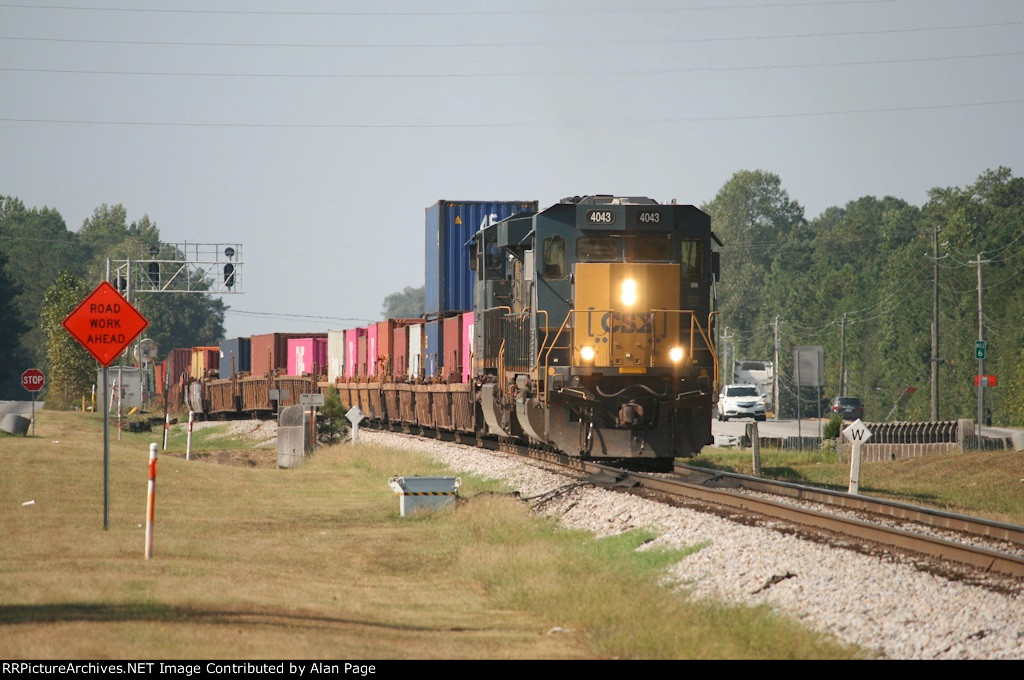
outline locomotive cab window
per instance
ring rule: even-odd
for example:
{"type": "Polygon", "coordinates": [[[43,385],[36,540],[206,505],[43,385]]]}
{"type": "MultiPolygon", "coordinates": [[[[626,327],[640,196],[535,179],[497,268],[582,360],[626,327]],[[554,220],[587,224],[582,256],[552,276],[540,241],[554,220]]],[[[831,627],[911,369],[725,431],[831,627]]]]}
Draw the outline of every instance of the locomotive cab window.
{"type": "Polygon", "coordinates": [[[580,237],[577,241],[577,260],[583,262],[657,262],[674,261],[671,232],[654,232],[652,233],[604,235],[588,235],[580,237]]]}
{"type": "Polygon", "coordinates": [[[703,252],[703,243],[698,239],[684,239],[682,243],[680,264],[681,262],[681,276],[688,279],[699,279],[702,274],[703,252]]]}
{"type": "Polygon", "coordinates": [[[543,244],[543,267],[542,274],[544,279],[551,280],[557,280],[566,278],[567,268],[567,257],[565,240],[559,236],[552,236],[544,239],[543,244]]]}
{"type": "Polygon", "coordinates": [[[592,236],[586,235],[578,238],[576,245],[576,251],[577,260],[581,262],[614,262],[621,261],[623,248],[622,237],[617,235],[612,236],[602,235],[592,236]]]}
{"type": "Polygon", "coordinates": [[[651,233],[649,234],[638,234],[629,238],[627,242],[628,250],[631,250],[630,260],[636,262],[648,262],[673,261],[672,233],[651,233]]]}

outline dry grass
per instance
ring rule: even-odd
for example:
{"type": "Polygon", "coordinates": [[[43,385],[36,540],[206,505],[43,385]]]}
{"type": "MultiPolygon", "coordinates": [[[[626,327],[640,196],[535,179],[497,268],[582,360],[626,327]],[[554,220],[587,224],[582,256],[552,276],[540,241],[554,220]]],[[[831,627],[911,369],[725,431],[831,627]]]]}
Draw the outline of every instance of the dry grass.
{"type": "MultiPolygon", "coordinates": [[[[1024,526],[1024,454],[1012,451],[946,453],[899,461],[862,463],[859,490],[863,494],[978,516],[1024,526]]],[[[832,488],[845,491],[849,485],[849,463],[839,462],[837,454],[814,451],[801,453],[762,449],[762,473],[765,477],[832,488]]],[[[746,474],[751,474],[751,455],[749,450],[706,449],[693,463],[746,474]]]]}
{"type": "Polygon", "coordinates": [[[155,436],[125,434],[111,442],[110,531],[102,530],[102,447],[100,423],[92,416],[47,412],[39,417],[36,437],[0,439],[0,658],[367,658],[780,658],[845,657],[854,652],[764,611],[696,605],[658,585],[659,568],[680,555],[633,549],[647,537],[634,533],[602,541],[558,529],[506,495],[475,495],[498,487],[464,476],[463,493],[474,497],[454,511],[401,519],[388,476],[443,473],[434,463],[408,453],[363,446],[328,447],[295,470],[204,463],[165,455],[160,459],[157,486],[155,560],[143,560],[148,444],[155,436]],[[556,625],[574,632],[548,635],[556,625]]]}

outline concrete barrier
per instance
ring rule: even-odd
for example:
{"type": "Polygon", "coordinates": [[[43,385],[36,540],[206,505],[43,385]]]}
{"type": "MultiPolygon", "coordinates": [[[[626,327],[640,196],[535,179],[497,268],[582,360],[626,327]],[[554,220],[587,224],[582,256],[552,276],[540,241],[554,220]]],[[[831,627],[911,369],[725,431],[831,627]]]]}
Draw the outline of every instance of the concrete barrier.
{"type": "Polygon", "coordinates": [[[309,416],[302,405],[291,405],[283,408],[280,413],[277,434],[277,468],[291,468],[296,467],[302,463],[307,452],[311,450],[311,444],[309,436],[309,416]]]}
{"type": "Polygon", "coordinates": [[[31,419],[15,414],[5,414],[0,422],[0,430],[7,433],[17,435],[27,435],[31,423],[31,419]]]}

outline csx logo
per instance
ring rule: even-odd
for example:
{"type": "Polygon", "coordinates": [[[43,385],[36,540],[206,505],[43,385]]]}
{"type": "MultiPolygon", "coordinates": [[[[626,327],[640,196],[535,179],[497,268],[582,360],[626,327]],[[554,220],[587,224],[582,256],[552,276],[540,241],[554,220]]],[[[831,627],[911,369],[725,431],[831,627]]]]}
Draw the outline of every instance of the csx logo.
{"type": "MultiPolygon", "coordinates": [[[[653,313],[631,312],[613,312],[609,311],[602,315],[599,322],[600,328],[605,333],[652,333],[654,324],[654,317],[653,313]]],[[[588,335],[595,335],[588,317],[588,335]]]]}

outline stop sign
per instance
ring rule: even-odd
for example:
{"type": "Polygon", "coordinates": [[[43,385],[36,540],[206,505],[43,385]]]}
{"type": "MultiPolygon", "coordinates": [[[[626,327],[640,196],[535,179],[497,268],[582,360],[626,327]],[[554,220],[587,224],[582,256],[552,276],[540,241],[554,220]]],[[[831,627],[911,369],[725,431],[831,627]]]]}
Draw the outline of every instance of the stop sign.
{"type": "Polygon", "coordinates": [[[21,383],[24,388],[31,392],[37,392],[44,386],[45,382],[44,374],[39,370],[35,368],[32,368],[25,371],[21,377],[21,383]]]}

